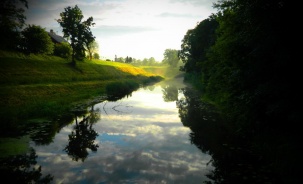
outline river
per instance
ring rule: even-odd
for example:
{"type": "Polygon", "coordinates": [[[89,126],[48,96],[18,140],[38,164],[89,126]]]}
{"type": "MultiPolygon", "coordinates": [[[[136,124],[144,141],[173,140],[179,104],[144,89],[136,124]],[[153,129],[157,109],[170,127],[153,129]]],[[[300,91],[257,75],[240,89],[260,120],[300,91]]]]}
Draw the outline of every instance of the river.
{"type": "Polygon", "coordinates": [[[38,180],[53,183],[71,183],[75,184],[90,183],[98,184],[105,183],[187,183],[202,183],[210,180],[205,176],[214,169],[210,162],[211,156],[205,152],[204,153],[194,144],[190,137],[192,130],[181,122],[180,109],[176,104],[184,99],[184,95],[181,89],[185,87],[181,79],[169,83],[165,81],[141,88],[129,95],[117,100],[105,100],[88,106],[85,112],[64,123],[64,126],[57,128],[57,132],[51,137],[42,135],[49,130],[39,128],[39,134],[32,136],[29,144],[32,149],[32,154],[25,158],[33,164],[27,168],[28,175],[33,177],[32,180],[38,180]],[[38,174],[36,178],[34,178],[32,172],[38,174]]]}

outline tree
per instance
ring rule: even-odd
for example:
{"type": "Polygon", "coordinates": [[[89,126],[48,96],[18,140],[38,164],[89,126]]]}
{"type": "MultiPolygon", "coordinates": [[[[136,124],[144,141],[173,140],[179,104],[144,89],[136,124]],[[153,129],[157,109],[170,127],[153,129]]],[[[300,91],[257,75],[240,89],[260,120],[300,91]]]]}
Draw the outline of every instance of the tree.
{"type": "Polygon", "coordinates": [[[27,27],[22,31],[23,39],[22,45],[24,50],[28,53],[32,53],[39,54],[37,53],[44,54],[52,54],[54,49],[54,45],[50,37],[46,31],[42,27],[35,25],[28,25],[28,27],[27,27]]]}
{"type": "MultiPolygon", "coordinates": [[[[232,1],[220,1],[216,6],[220,10],[216,19],[219,25],[215,32],[216,40],[207,50],[205,58],[200,60],[199,53],[205,53],[205,47],[200,43],[207,43],[195,38],[209,38],[207,32],[211,30],[204,29],[190,30],[188,36],[182,46],[185,59],[189,64],[185,71],[189,73],[195,72],[196,67],[202,75],[208,75],[208,78],[198,85],[203,86],[203,96],[215,103],[222,113],[230,130],[229,134],[237,137],[228,140],[242,140],[245,145],[245,150],[250,150],[255,156],[262,152],[262,158],[257,156],[258,161],[250,165],[260,165],[273,173],[266,173],[266,175],[275,177],[263,177],[274,181],[265,181],[261,183],[299,183],[300,164],[292,164],[301,159],[299,154],[295,154],[301,144],[296,141],[301,134],[302,110],[300,106],[302,91],[298,86],[301,82],[301,68],[297,59],[297,47],[293,42],[296,35],[294,29],[290,29],[290,20],[294,18],[292,14],[284,13],[291,11],[293,7],[289,1],[282,0],[276,1],[234,0],[232,1]],[[276,177],[284,174],[282,178],[276,177]]],[[[230,175],[230,167],[226,167],[229,172],[217,170],[211,178],[217,178],[219,183],[223,180],[227,183],[239,183],[239,178],[243,178],[250,183],[255,183],[240,175],[230,175]]]]}
{"type": "Polygon", "coordinates": [[[100,55],[98,53],[94,53],[93,56],[94,59],[100,59],[100,55]]]}
{"type": "Polygon", "coordinates": [[[125,62],[125,59],[123,57],[119,57],[118,59],[117,57],[117,62],[125,62]]]}
{"type": "Polygon", "coordinates": [[[181,49],[179,53],[179,57],[185,65],[181,68],[182,71],[189,72],[196,72],[200,73],[203,68],[201,65],[206,60],[206,56],[210,48],[214,43],[216,39],[216,35],[215,32],[218,26],[218,23],[215,15],[211,15],[206,19],[197,24],[195,28],[193,29],[188,30],[186,34],[182,40],[181,49]]]}
{"type": "Polygon", "coordinates": [[[65,8],[64,7],[64,12],[60,13],[61,18],[57,20],[57,21],[63,29],[64,37],[69,37],[71,42],[72,52],[72,65],[75,66],[76,64],[75,59],[77,59],[82,60],[85,56],[85,46],[87,47],[89,44],[95,40],[95,38],[92,33],[90,29],[91,26],[95,25],[95,23],[93,23],[93,17],[89,17],[87,20],[83,21],[82,20],[84,17],[82,13],[82,12],[76,4],[74,8],[69,6],[65,8]]]}
{"type": "Polygon", "coordinates": [[[168,64],[172,67],[176,67],[178,64],[180,60],[179,59],[178,54],[178,50],[172,49],[166,49],[164,53],[164,58],[163,62],[168,64]]]}
{"type": "Polygon", "coordinates": [[[17,3],[21,3],[27,8],[28,8],[28,4],[26,0],[2,0],[0,4],[0,44],[0,48],[8,50],[17,49],[21,38],[20,35],[20,31],[18,31],[24,27],[25,21],[26,18],[24,14],[24,9],[17,3]]]}
{"type": "Polygon", "coordinates": [[[148,64],[151,65],[155,65],[157,63],[154,57],[150,57],[148,60],[148,64]]]}
{"type": "Polygon", "coordinates": [[[91,61],[93,57],[93,54],[97,53],[98,51],[99,46],[97,42],[95,40],[91,42],[85,42],[85,47],[88,53],[88,56],[91,61]]]}
{"type": "Polygon", "coordinates": [[[125,63],[132,63],[133,60],[132,57],[128,57],[128,55],[125,59],[125,63]]]}

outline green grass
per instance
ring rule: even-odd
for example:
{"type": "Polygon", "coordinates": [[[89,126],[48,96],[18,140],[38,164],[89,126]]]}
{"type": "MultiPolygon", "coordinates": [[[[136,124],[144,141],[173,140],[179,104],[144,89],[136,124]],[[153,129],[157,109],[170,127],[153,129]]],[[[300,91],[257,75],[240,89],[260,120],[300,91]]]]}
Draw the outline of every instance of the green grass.
{"type": "Polygon", "coordinates": [[[160,66],[140,66],[140,68],[144,69],[146,71],[163,77],[167,79],[170,79],[183,74],[183,72],[179,71],[179,69],[178,67],[172,68],[174,67],[170,67],[167,65],[162,65],[160,66]]]}
{"type": "Polygon", "coordinates": [[[115,94],[118,91],[127,91],[128,93],[147,83],[161,80],[162,78],[141,68],[133,66],[129,64],[97,60],[78,61],[76,67],[72,67],[68,61],[59,57],[39,55],[25,55],[20,53],[0,51],[0,146],[0,158],[12,155],[24,153],[28,150],[28,144],[29,138],[12,138],[12,136],[20,136],[25,129],[32,126],[33,119],[43,119],[38,123],[52,122],[72,109],[93,100],[101,96],[114,94],[124,96],[124,94],[115,94]]]}
{"type": "Polygon", "coordinates": [[[156,75],[141,68],[133,66],[129,64],[97,60],[92,60],[78,61],[76,67],[71,67],[70,62],[59,57],[38,55],[24,55],[19,53],[0,51],[0,93],[1,97],[0,102],[0,126],[3,128],[11,128],[18,124],[23,123],[30,118],[53,118],[57,115],[66,112],[71,108],[71,104],[79,103],[106,94],[106,86],[115,83],[128,83],[128,88],[134,82],[142,85],[148,81],[159,80],[156,75]]]}
{"type": "Polygon", "coordinates": [[[30,139],[29,137],[23,137],[21,138],[6,138],[0,139],[0,159],[4,157],[5,157],[18,154],[22,154],[26,153],[29,149],[29,148],[28,144],[27,144],[30,139]]]}

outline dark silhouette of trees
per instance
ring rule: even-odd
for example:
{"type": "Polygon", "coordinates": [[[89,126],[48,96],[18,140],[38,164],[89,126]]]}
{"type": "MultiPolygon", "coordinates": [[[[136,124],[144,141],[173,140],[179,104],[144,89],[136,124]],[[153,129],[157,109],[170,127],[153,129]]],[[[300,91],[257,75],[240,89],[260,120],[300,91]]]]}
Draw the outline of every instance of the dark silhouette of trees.
{"type": "Polygon", "coordinates": [[[37,167],[33,167],[35,166],[37,162],[36,160],[37,156],[35,150],[31,149],[29,153],[28,154],[20,155],[13,156],[5,158],[0,158],[0,175],[2,180],[9,183],[49,183],[53,180],[53,176],[49,174],[43,177],[41,171],[42,171],[42,167],[41,166],[37,167]]]}
{"type": "Polygon", "coordinates": [[[23,35],[22,42],[22,48],[26,53],[45,54],[53,54],[54,48],[54,44],[51,39],[47,32],[41,26],[33,25],[28,25],[22,32],[22,37],[23,35]]]}
{"type": "Polygon", "coordinates": [[[69,136],[69,141],[68,145],[64,149],[66,152],[73,160],[78,161],[79,159],[83,162],[87,157],[89,153],[88,153],[87,149],[89,149],[94,152],[96,152],[99,146],[95,142],[95,140],[98,135],[98,133],[94,130],[92,126],[97,120],[97,116],[93,112],[93,107],[92,109],[91,114],[86,117],[83,117],[83,120],[78,123],[77,118],[76,119],[76,123],[74,129],[70,135],[69,136]]]}
{"type": "Polygon", "coordinates": [[[128,55],[125,59],[125,63],[132,63],[133,60],[132,57],[128,57],[128,55]]]}
{"type": "Polygon", "coordinates": [[[181,71],[190,72],[195,72],[199,73],[202,71],[203,67],[202,68],[200,63],[205,62],[207,53],[211,46],[215,43],[216,39],[216,37],[215,33],[218,26],[219,25],[216,19],[217,15],[212,15],[206,19],[197,24],[195,28],[193,29],[188,30],[182,41],[181,48],[181,49],[178,54],[179,58],[181,59],[184,64],[185,65],[181,67],[181,71]]]}
{"type": "MultiPolygon", "coordinates": [[[[180,90],[184,93],[184,97],[177,101],[177,107],[179,110],[179,115],[183,125],[191,129],[189,136],[191,143],[196,145],[202,152],[210,154],[212,158],[208,164],[212,164],[215,168],[207,174],[208,178],[212,179],[212,182],[204,182],[211,184],[226,184],[233,183],[238,184],[243,183],[247,184],[264,183],[289,183],[284,181],[290,181],[291,177],[283,175],[283,167],[278,167],[274,166],[269,158],[263,155],[272,154],[270,150],[264,150],[261,152],[250,145],[253,140],[242,139],[239,134],[239,130],[234,129],[229,124],[214,106],[208,103],[202,101],[199,93],[191,88],[184,88],[180,90]]],[[[293,184],[297,182],[289,182],[293,184]]]]}
{"type": "Polygon", "coordinates": [[[0,47],[1,49],[10,50],[15,50],[19,48],[19,45],[21,41],[21,38],[20,31],[23,27],[25,23],[26,18],[25,14],[24,16],[25,9],[20,7],[24,6],[28,9],[28,2],[25,0],[18,0],[20,1],[14,0],[2,0],[0,4],[0,47]]]}
{"type": "Polygon", "coordinates": [[[84,17],[81,10],[80,9],[76,4],[74,8],[69,6],[65,8],[64,7],[64,12],[60,13],[61,18],[57,20],[57,21],[63,29],[64,37],[69,37],[71,42],[72,52],[72,65],[75,66],[76,64],[75,58],[76,59],[80,60],[84,59],[85,55],[85,46],[88,47],[95,39],[90,29],[91,26],[94,26],[93,17],[89,17],[87,20],[83,21],[82,20],[84,17]]]}
{"type": "Polygon", "coordinates": [[[234,1],[220,1],[214,5],[219,10],[218,13],[201,22],[196,28],[188,31],[184,38],[179,56],[185,64],[183,70],[189,75],[195,75],[197,87],[203,90],[203,98],[210,100],[220,108],[230,128],[239,140],[245,142],[247,150],[253,150],[257,153],[262,153],[262,159],[266,164],[271,165],[275,176],[281,175],[285,176],[278,181],[282,183],[297,183],[299,174],[299,164],[292,164],[300,161],[300,154],[295,150],[299,150],[299,127],[302,121],[302,106],[300,108],[302,89],[297,87],[300,82],[300,67],[297,61],[297,49],[293,43],[294,37],[293,29],[290,29],[290,23],[291,15],[285,12],[291,12],[290,3],[284,0],[275,1],[236,0],[234,1]]]}

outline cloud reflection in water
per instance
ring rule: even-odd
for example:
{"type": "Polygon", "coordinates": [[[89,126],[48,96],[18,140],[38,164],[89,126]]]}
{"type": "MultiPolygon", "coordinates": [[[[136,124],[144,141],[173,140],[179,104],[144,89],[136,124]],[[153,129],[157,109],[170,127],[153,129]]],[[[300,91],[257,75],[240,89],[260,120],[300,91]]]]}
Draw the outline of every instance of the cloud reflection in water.
{"type": "Polygon", "coordinates": [[[199,183],[208,180],[205,175],[213,168],[207,164],[211,158],[208,154],[203,154],[196,146],[191,144],[189,140],[189,136],[190,130],[181,124],[175,102],[164,102],[160,86],[156,88],[152,91],[142,89],[133,93],[132,97],[115,102],[109,102],[104,106],[105,102],[95,105],[101,115],[100,120],[92,126],[99,134],[95,141],[99,146],[97,152],[89,152],[88,156],[84,162],[76,162],[71,160],[63,150],[68,141],[68,135],[72,130],[72,125],[65,127],[56,136],[53,144],[42,147],[35,147],[38,155],[39,164],[43,166],[45,173],[52,173],[55,183],[153,183],[199,183]]]}

